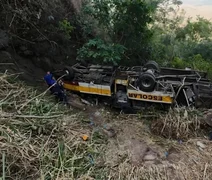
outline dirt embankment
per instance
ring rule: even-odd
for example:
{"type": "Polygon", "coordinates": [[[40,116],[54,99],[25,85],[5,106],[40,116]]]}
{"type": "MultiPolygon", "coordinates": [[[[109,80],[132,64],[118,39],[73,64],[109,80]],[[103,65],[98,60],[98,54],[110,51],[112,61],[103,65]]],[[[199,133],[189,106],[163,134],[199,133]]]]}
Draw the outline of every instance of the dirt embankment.
{"type": "Polygon", "coordinates": [[[46,70],[53,70],[65,64],[73,64],[76,62],[77,50],[82,45],[82,40],[80,28],[77,24],[75,17],[75,13],[80,11],[81,1],[69,0],[64,1],[60,0],[46,1],[48,0],[22,1],[14,1],[9,2],[5,0],[2,0],[0,6],[0,71],[3,72],[7,71],[12,72],[24,73],[19,76],[31,84],[36,84],[41,81],[46,70]],[[73,29],[67,33],[65,24],[61,24],[64,20],[68,21],[73,29]]]}

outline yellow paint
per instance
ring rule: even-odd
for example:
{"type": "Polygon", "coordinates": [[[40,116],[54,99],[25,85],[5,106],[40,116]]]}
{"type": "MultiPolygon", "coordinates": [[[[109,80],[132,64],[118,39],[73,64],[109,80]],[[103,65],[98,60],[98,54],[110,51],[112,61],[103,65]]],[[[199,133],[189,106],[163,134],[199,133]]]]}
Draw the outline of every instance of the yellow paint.
{"type": "Polygon", "coordinates": [[[161,101],[168,103],[172,103],[173,101],[173,99],[169,96],[163,96],[162,98],[163,100],[161,101]]]}
{"type": "Polygon", "coordinates": [[[89,87],[79,86],[79,90],[80,92],[89,93],[96,94],[105,95],[109,95],[110,96],[111,95],[111,91],[106,89],[99,88],[93,87],[89,87]]]}
{"type": "Polygon", "coordinates": [[[133,99],[145,101],[154,102],[159,102],[168,103],[172,103],[173,101],[171,97],[169,96],[162,96],[147,94],[142,94],[132,93],[128,93],[128,95],[129,99],[133,99]]]}
{"type": "Polygon", "coordinates": [[[107,89],[98,88],[94,87],[88,87],[77,85],[73,85],[64,83],[64,88],[69,90],[76,91],[84,93],[95,94],[102,95],[111,96],[111,91],[107,89]]]}
{"type": "MultiPolygon", "coordinates": [[[[65,83],[64,84],[64,88],[69,90],[81,92],[83,93],[94,94],[102,95],[107,96],[111,96],[111,91],[108,89],[99,88],[90,86],[85,86],[73,85],[65,83]]],[[[173,98],[169,96],[165,95],[164,96],[160,96],[152,94],[146,94],[128,93],[128,95],[129,99],[133,99],[137,100],[153,102],[160,102],[167,103],[171,104],[173,102],[173,98]]]]}

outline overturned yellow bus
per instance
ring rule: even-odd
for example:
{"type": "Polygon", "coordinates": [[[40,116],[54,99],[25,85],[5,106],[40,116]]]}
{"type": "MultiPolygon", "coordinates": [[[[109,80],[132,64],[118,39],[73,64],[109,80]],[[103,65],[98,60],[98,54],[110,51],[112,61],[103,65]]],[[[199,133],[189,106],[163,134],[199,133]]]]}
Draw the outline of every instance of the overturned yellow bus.
{"type": "Polygon", "coordinates": [[[95,95],[106,98],[110,102],[112,106],[118,107],[122,107],[137,109],[144,107],[155,105],[159,105],[164,107],[177,106],[184,106],[208,108],[212,108],[212,86],[210,81],[207,77],[207,73],[196,71],[189,69],[160,68],[155,61],[149,61],[144,66],[124,67],[120,66],[118,67],[110,66],[92,65],[84,66],[77,64],[71,67],[67,67],[60,73],[65,73],[66,75],[63,79],[65,89],[75,92],[86,94],[95,95]]]}

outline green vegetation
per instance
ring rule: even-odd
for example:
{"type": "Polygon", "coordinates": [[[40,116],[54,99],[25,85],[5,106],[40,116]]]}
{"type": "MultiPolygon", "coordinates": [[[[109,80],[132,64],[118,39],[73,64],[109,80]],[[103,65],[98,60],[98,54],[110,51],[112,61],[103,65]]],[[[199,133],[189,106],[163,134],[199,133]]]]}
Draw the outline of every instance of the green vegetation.
{"type": "MultiPolygon", "coordinates": [[[[39,0],[21,3],[9,2],[3,0],[0,7],[2,25],[3,29],[7,30],[16,46],[20,47],[23,40],[26,43],[28,48],[41,39],[47,40],[51,46],[56,43],[63,51],[64,57],[73,56],[72,59],[87,60],[95,63],[127,65],[142,65],[149,60],[156,60],[160,65],[183,68],[187,66],[201,70],[210,71],[212,62],[212,53],[211,49],[212,41],[212,22],[202,17],[197,17],[195,21],[185,18],[184,13],[180,8],[182,1],[178,0],[137,0],[133,1],[129,0],[122,1],[118,0],[87,0],[66,3],[61,1],[49,3],[47,0],[43,1],[39,0]],[[73,4],[78,7],[76,13],[73,4]],[[13,13],[17,11],[21,13],[13,13]]],[[[47,53],[46,49],[50,55],[55,51],[50,48],[40,49],[45,51],[37,54],[47,53]]],[[[49,57],[53,60],[56,56],[53,55],[49,57]]],[[[39,49],[35,45],[34,49],[39,49]]]]}
{"type": "Polygon", "coordinates": [[[78,59],[91,59],[97,63],[117,63],[123,65],[141,65],[150,59],[156,60],[160,65],[179,68],[191,67],[200,70],[208,71],[211,75],[212,59],[211,47],[212,41],[211,37],[212,27],[212,22],[202,17],[197,17],[196,21],[192,21],[191,19],[185,19],[184,12],[179,9],[182,2],[178,0],[165,0],[145,1],[141,0],[135,1],[129,1],[109,0],[103,1],[95,0],[91,3],[86,0],[78,17],[77,17],[79,25],[82,26],[84,38],[86,42],[78,52],[78,59]]]}
{"type": "Polygon", "coordinates": [[[87,58],[88,58],[96,63],[100,63],[102,62],[106,63],[110,63],[114,64],[121,63],[121,56],[122,58],[126,48],[123,46],[119,44],[111,44],[104,42],[100,39],[92,39],[87,43],[78,51],[79,57],[80,59],[87,58]]]}
{"type": "Polygon", "coordinates": [[[70,22],[67,21],[67,19],[65,19],[59,22],[59,29],[63,31],[64,32],[66,37],[69,38],[72,36],[70,35],[74,29],[73,25],[72,27],[70,23],[70,22]]]}
{"type": "MultiPolygon", "coordinates": [[[[100,39],[106,43],[113,44],[115,45],[110,45],[107,49],[113,58],[109,57],[109,61],[107,60],[105,61],[105,55],[99,55],[100,57],[103,56],[102,62],[115,62],[122,64],[141,64],[143,59],[148,59],[149,57],[151,44],[150,40],[152,36],[152,31],[148,28],[148,24],[154,22],[151,16],[156,10],[156,6],[152,6],[144,1],[130,1],[108,0],[102,1],[94,0],[92,3],[88,2],[83,6],[81,14],[79,16],[78,20],[82,28],[85,39],[87,39],[88,44],[90,44],[90,37],[100,39]],[[123,57],[123,49],[125,49],[123,57]]],[[[90,53],[83,53],[86,57],[90,57],[90,53]]],[[[105,54],[105,50],[99,53],[105,54]]],[[[97,41],[103,44],[100,40],[97,41]]],[[[84,52],[84,45],[83,50],[84,52]]]]}

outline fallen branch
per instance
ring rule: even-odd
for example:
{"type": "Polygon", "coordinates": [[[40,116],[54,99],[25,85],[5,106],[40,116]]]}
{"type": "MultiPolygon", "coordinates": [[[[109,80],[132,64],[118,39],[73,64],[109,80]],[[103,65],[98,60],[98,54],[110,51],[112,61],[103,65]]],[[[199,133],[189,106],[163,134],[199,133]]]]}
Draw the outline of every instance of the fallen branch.
{"type": "Polygon", "coordinates": [[[43,116],[29,115],[20,115],[8,114],[6,115],[1,115],[0,117],[5,118],[33,118],[37,119],[35,118],[40,119],[50,119],[59,117],[63,116],[63,114],[57,115],[47,116],[43,116]]]}
{"type": "Polygon", "coordinates": [[[13,63],[0,63],[0,65],[16,65],[13,63]]]}

